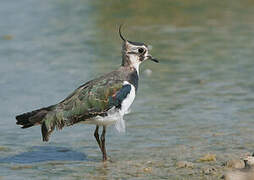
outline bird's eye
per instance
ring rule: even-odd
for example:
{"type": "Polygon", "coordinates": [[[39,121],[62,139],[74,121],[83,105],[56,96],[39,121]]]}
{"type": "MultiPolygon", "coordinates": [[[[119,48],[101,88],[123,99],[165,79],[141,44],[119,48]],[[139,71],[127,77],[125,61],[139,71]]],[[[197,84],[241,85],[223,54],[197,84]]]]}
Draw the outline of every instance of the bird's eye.
{"type": "Polygon", "coordinates": [[[144,49],[143,48],[139,48],[138,51],[139,53],[143,53],[144,51],[144,49]]]}

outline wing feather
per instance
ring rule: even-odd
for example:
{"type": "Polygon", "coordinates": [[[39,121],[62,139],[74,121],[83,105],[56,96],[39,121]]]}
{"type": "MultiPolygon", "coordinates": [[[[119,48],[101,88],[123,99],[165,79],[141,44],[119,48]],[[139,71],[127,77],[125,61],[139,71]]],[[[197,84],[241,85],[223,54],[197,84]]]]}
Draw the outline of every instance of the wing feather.
{"type": "Polygon", "coordinates": [[[107,111],[113,107],[121,108],[121,104],[125,97],[130,93],[131,87],[130,85],[123,85],[123,81],[110,79],[108,80],[104,80],[86,85],[79,88],[70,96],[65,100],[61,102],[60,106],[58,106],[62,109],[58,112],[59,116],[62,116],[67,125],[71,125],[81,121],[85,121],[87,119],[94,117],[98,115],[103,116],[107,115],[107,111]]]}

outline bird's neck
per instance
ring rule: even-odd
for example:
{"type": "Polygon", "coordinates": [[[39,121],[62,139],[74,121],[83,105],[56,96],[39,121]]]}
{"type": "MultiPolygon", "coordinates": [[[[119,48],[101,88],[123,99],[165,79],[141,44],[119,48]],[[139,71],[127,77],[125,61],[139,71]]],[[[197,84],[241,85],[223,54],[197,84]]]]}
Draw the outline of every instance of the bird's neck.
{"type": "Polygon", "coordinates": [[[139,68],[140,62],[138,58],[139,58],[137,55],[133,54],[126,55],[126,54],[122,56],[122,66],[124,67],[128,67],[132,69],[134,68],[137,73],[138,76],[139,74],[139,68]]]}
{"type": "Polygon", "coordinates": [[[120,69],[120,71],[122,75],[121,75],[125,81],[127,81],[132,84],[135,88],[136,92],[138,88],[138,82],[139,78],[137,70],[134,67],[130,66],[121,66],[120,69]]]}

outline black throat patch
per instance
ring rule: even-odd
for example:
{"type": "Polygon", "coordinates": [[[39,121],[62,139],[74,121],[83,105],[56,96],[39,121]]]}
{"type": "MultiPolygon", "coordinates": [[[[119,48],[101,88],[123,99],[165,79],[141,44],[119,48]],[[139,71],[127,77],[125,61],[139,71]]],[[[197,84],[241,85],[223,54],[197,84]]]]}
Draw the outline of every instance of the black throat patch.
{"type": "Polygon", "coordinates": [[[135,88],[135,91],[137,91],[138,87],[138,82],[139,78],[136,70],[134,68],[134,71],[129,74],[127,78],[127,81],[131,83],[135,88]]]}

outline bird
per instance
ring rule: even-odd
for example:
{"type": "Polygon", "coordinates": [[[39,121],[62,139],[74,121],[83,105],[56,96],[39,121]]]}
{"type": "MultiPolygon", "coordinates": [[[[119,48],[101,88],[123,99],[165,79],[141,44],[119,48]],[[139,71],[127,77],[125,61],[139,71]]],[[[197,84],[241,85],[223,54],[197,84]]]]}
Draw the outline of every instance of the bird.
{"type": "Polygon", "coordinates": [[[157,63],[160,61],[150,56],[148,46],[144,43],[130,41],[123,37],[121,30],[122,25],[120,25],[118,31],[120,37],[122,41],[122,62],[119,68],[111,72],[89,81],[79,87],[62,101],[56,104],[29,112],[21,114],[16,116],[16,124],[21,125],[23,129],[29,128],[33,126],[40,125],[41,127],[42,141],[49,141],[50,136],[55,129],[60,130],[64,127],[73,125],[78,123],[91,124],[96,125],[94,135],[102,154],[102,160],[106,162],[108,158],[107,155],[105,141],[106,130],[107,126],[115,124],[116,128],[120,131],[125,131],[125,124],[123,117],[128,111],[135,98],[138,89],[139,73],[139,65],[148,59],[157,63]],[[101,135],[99,135],[99,128],[103,127],[101,135]]]}

